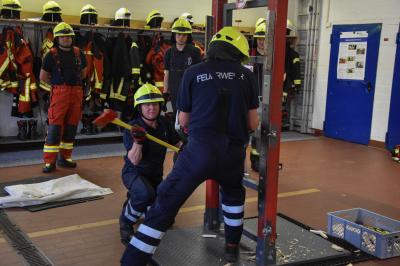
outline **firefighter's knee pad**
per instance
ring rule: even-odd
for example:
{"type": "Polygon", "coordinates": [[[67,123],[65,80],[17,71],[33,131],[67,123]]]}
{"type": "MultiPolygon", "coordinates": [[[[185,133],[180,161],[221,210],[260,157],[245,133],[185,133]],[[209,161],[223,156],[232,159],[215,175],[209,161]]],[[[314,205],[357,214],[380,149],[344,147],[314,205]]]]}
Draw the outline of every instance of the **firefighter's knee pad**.
{"type": "Polygon", "coordinates": [[[47,131],[46,144],[59,144],[61,139],[61,126],[59,125],[49,125],[47,131]]]}
{"type": "Polygon", "coordinates": [[[131,183],[129,189],[131,204],[136,205],[147,205],[145,206],[151,205],[154,201],[156,197],[156,192],[150,182],[144,177],[140,176],[136,176],[132,182],[131,183]]]}
{"type": "Polygon", "coordinates": [[[75,125],[66,125],[64,128],[63,137],[63,141],[69,142],[73,142],[74,141],[77,129],[77,126],[75,125]]]}

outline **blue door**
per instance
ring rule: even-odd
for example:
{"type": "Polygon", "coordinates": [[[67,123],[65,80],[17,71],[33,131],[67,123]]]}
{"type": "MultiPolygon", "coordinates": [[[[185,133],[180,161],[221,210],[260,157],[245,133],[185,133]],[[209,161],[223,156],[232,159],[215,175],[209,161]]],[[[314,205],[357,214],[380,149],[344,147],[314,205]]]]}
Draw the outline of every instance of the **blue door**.
{"type": "Polygon", "coordinates": [[[397,47],[393,78],[391,100],[389,116],[388,128],[386,140],[386,145],[388,149],[392,149],[396,145],[400,145],[400,33],[398,33],[397,38],[397,47]]]}
{"type": "Polygon", "coordinates": [[[362,25],[334,25],[332,30],[328,85],[324,130],[325,136],[361,144],[369,144],[370,138],[375,84],[379,49],[381,28],[381,24],[364,24],[362,25]]]}

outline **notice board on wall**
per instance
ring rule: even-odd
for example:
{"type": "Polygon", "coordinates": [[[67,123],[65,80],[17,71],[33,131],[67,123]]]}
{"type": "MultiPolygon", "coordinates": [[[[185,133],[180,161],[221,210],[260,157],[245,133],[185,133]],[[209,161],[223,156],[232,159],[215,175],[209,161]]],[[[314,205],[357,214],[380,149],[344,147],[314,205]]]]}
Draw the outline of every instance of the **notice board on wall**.
{"type": "Polygon", "coordinates": [[[341,32],[340,37],[339,51],[338,55],[337,70],[337,79],[354,80],[364,80],[365,76],[366,61],[367,49],[367,44],[368,32],[364,31],[357,31],[355,32],[341,32]]]}

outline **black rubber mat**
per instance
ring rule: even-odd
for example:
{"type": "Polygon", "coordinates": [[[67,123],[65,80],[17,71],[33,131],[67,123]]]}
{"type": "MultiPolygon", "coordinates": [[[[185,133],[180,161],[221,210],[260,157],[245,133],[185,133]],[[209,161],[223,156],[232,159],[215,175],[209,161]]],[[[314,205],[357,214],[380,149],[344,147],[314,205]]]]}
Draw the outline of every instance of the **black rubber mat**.
{"type": "MultiPolygon", "coordinates": [[[[353,252],[355,248],[339,252],[330,247],[334,243],[308,231],[310,228],[303,227],[299,224],[293,223],[291,219],[286,219],[281,215],[277,217],[277,230],[278,236],[276,246],[278,250],[277,255],[277,265],[347,265],[348,263],[367,260],[373,257],[362,252],[353,252]]],[[[167,266],[180,265],[197,265],[201,266],[222,265],[228,264],[223,258],[224,244],[224,238],[223,231],[217,234],[215,238],[203,238],[202,234],[215,234],[215,232],[206,232],[202,227],[187,229],[177,229],[168,231],[161,242],[161,244],[153,257],[153,265],[167,266]]],[[[255,260],[256,242],[246,237],[242,237],[240,248],[240,260],[233,265],[256,265],[255,260]]],[[[245,226],[248,231],[256,232],[257,224],[257,218],[245,219],[245,226]]],[[[335,243],[347,249],[348,245],[339,241],[335,243]]]]}
{"type": "MultiPolygon", "coordinates": [[[[28,206],[24,207],[24,209],[34,212],[45,210],[47,209],[60,207],[70,205],[86,202],[105,198],[102,196],[95,196],[93,197],[88,197],[84,198],[67,200],[55,202],[51,202],[38,205],[28,206]]],[[[12,185],[25,184],[30,184],[44,182],[55,179],[61,177],[51,176],[41,176],[43,177],[38,177],[21,180],[14,181],[2,183],[0,183],[0,197],[6,196],[10,195],[4,190],[4,187],[12,185]]]]}
{"type": "Polygon", "coordinates": [[[27,265],[34,266],[50,266],[54,264],[44,255],[44,253],[33,244],[25,233],[9,218],[4,210],[0,208],[0,231],[2,231],[5,236],[7,240],[17,252],[18,254],[22,256],[27,263],[27,265]]]}
{"type": "MultiPolygon", "coordinates": [[[[175,229],[169,230],[163,238],[159,247],[153,257],[153,261],[152,265],[163,266],[191,265],[202,266],[222,266],[228,264],[224,259],[224,236],[223,231],[217,234],[214,232],[205,232],[201,226],[196,228],[186,229],[175,229]],[[204,234],[217,235],[215,238],[206,238],[201,236],[204,234]]],[[[256,263],[248,260],[253,254],[253,244],[245,239],[241,242],[240,249],[241,253],[240,260],[236,265],[246,266],[249,265],[254,265],[256,263]]]]}

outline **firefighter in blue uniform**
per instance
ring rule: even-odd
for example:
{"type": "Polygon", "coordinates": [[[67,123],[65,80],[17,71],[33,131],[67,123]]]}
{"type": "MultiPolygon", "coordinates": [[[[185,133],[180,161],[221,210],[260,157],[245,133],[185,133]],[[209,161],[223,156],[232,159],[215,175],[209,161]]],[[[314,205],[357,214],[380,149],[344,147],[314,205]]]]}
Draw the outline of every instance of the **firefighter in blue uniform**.
{"type": "Polygon", "coordinates": [[[164,101],[162,93],[154,86],[150,84],[145,84],[137,90],[134,96],[134,107],[138,109],[139,117],[131,121],[130,124],[135,126],[132,131],[124,130],[123,141],[128,154],[124,157],[125,164],[122,170],[122,179],[125,186],[128,190],[126,203],[125,201],[120,218],[120,227],[121,243],[127,245],[134,232],[132,227],[141,216],[146,212],[148,207],[154,202],[158,185],[162,182],[163,168],[166,152],[166,148],[145,138],[145,132],[169,143],[174,144],[178,147],[181,145],[179,137],[171,124],[162,116],[160,116],[161,106],[164,101]]]}
{"type": "Polygon", "coordinates": [[[146,265],[155,251],[165,232],[173,222],[180,207],[198,186],[208,178],[218,181],[221,187],[222,201],[222,206],[225,228],[225,258],[229,263],[238,260],[238,246],[243,230],[243,223],[245,192],[242,182],[244,170],[245,149],[249,138],[249,131],[254,130],[258,124],[257,108],[258,104],[258,90],[253,73],[240,64],[249,58],[249,47],[246,38],[238,31],[232,27],[223,27],[211,40],[207,54],[207,60],[187,69],[183,77],[178,98],[179,121],[182,126],[189,126],[188,143],[180,153],[172,171],[159,186],[156,200],[147,213],[145,219],[131,240],[121,259],[122,265],[146,265]]]}

